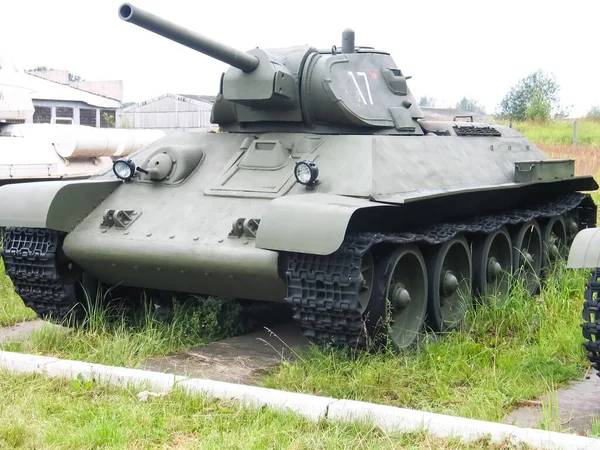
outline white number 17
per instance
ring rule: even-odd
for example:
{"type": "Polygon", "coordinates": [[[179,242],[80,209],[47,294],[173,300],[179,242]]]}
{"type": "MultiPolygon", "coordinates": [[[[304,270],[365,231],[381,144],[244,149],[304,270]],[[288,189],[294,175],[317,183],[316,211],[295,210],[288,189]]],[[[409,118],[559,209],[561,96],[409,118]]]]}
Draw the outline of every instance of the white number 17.
{"type": "MultiPolygon", "coordinates": [[[[370,104],[373,105],[373,101],[368,80],[367,74],[364,72],[356,72],[357,75],[363,77],[365,82],[366,89],[368,96],[370,104]]],[[[352,71],[348,71],[355,85],[362,100],[366,106],[367,102],[364,96],[352,71]]]]}

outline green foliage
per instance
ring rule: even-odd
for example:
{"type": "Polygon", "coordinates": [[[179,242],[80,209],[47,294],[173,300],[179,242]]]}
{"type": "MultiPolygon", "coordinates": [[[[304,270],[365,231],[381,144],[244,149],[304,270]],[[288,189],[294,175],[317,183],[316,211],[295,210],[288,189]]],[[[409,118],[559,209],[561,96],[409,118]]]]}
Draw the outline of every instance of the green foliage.
{"type": "Polygon", "coordinates": [[[596,122],[600,122],[600,106],[594,106],[587,112],[586,116],[585,116],[587,120],[590,120],[596,122]]]}
{"type": "Polygon", "coordinates": [[[115,113],[111,112],[104,111],[103,113],[102,111],[102,118],[105,122],[107,127],[110,128],[114,128],[116,125],[115,113]]]}
{"type": "Polygon", "coordinates": [[[563,262],[551,275],[538,297],[532,298],[520,284],[515,286],[505,305],[499,305],[494,298],[471,307],[462,328],[440,336],[425,335],[417,348],[397,352],[390,348],[371,353],[313,347],[299,352],[300,358],[294,362],[287,362],[273,371],[263,383],[265,387],[392,405],[485,420],[500,420],[520,402],[526,401],[545,393],[547,386],[562,386],[570,380],[580,377],[589,366],[582,347],[581,322],[582,296],[589,273],[567,270],[563,262]]]}
{"type": "Polygon", "coordinates": [[[536,122],[547,122],[550,116],[552,106],[549,100],[538,90],[535,90],[532,96],[531,103],[527,108],[526,113],[528,120],[536,122]]]}
{"type": "Polygon", "coordinates": [[[474,112],[476,113],[485,114],[485,110],[483,106],[479,104],[476,100],[463,97],[456,105],[456,109],[474,112]]]}
{"type": "Polygon", "coordinates": [[[501,101],[499,114],[497,115],[501,118],[519,121],[531,120],[546,121],[550,118],[553,110],[555,117],[565,116],[566,112],[560,109],[559,96],[560,87],[557,83],[554,74],[547,74],[541,70],[538,70],[521,79],[516,85],[514,85],[501,101]]]}
{"type": "Polygon", "coordinates": [[[138,301],[129,298],[124,301],[128,306],[115,302],[107,305],[100,294],[88,308],[88,316],[82,324],[66,329],[48,324],[34,331],[23,341],[0,344],[0,349],[20,352],[51,355],[71,359],[113,365],[137,367],[148,357],[167,354],[250,331],[256,325],[248,320],[248,315],[237,301],[223,301],[212,298],[191,297],[182,303],[175,302],[172,310],[168,315],[155,307],[152,298],[143,296],[138,301]]]}
{"type": "Polygon", "coordinates": [[[432,97],[422,96],[419,101],[419,106],[428,107],[435,107],[436,105],[436,99],[432,97]]]}
{"type": "MultiPolygon", "coordinates": [[[[573,142],[574,124],[573,120],[568,120],[553,120],[545,122],[534,121],[514,122],[512,127],[526,136],[531,141],[536,144],[563,145],[571,145],[573,142]]],[[[577,141],[579,146],[587,146],[600,147],[600,121],[595,121],[586,119],[578,120],[578,137],[577,141]]],[[[500,120],[500,124],[508,126],[508,121],[500,120]]]]}
{"type": "Polygon", "coordinates": [[[36,319],[37,315],[31,309],[25,306],[21,298],[15,293],[13,285],[9,277],[5,275],[4,266],[3,262],[0,258],[0,326],[12,325],[19,322],[36,319]]]}

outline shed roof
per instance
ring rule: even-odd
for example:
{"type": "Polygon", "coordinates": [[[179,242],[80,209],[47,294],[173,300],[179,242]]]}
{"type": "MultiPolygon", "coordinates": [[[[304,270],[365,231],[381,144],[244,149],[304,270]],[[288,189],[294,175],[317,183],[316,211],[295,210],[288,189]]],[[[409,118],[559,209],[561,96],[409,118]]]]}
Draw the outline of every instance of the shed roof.
{"type": "Polygon", "coordinates": [[[23,85],[31,90],[31,96],[33,100],[55,100],[83,102],[92,106],[107,108],[113,108],[117,109],[121,105],[119,101],[88,92],[66,85],[62,84],[28,73],[23,73],[23,85]]]}

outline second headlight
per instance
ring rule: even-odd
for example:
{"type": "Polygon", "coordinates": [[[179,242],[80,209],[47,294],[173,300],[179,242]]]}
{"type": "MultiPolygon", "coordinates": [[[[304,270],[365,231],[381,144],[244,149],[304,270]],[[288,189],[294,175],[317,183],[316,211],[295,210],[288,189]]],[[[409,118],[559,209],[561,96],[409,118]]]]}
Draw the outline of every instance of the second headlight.
{"type": "Polygon", "coordinates": [[[300,183],[304,185],[309,185],[314,184],[317,179],[319,172],[318,168],[314,162],[310,161],[298,161],[294,169],[294,173],[296,180],[300,183]]]}

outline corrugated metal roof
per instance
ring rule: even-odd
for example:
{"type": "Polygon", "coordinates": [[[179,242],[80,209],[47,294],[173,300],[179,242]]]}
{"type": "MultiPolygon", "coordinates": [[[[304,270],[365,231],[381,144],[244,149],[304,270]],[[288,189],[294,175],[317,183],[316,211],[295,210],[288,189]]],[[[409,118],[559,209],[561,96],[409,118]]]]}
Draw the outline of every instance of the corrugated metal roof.
{"type": "Polygon", "coordinates": [[[216,96],[204,95],[196,95],[182,94],[178,94],[178,95],[192,99],[202,102],[209,103],[214,103],[216,96]]]}
{"type": "Polygon", "coordinates": [[[104,108],[112,108],[117,109],[122,105],[118,101],[84,91],[65,85],[48,80],[29,73],[22,74],[23,85],[31,90],[31,96],[33,100],[55,100],[83,102],[93,106],[104,108]]]}
{"type": "Polygon", "coordinates": [[[166,93],[161,95],[123,108],[123,112],[128,112],[136,109],[147,104],[158,101],[167,97],[183,102],[187,102],[200,105],[213,104],[215,100],[216,96],[202,95],[174,94],[170,93],[166,93]]]}

